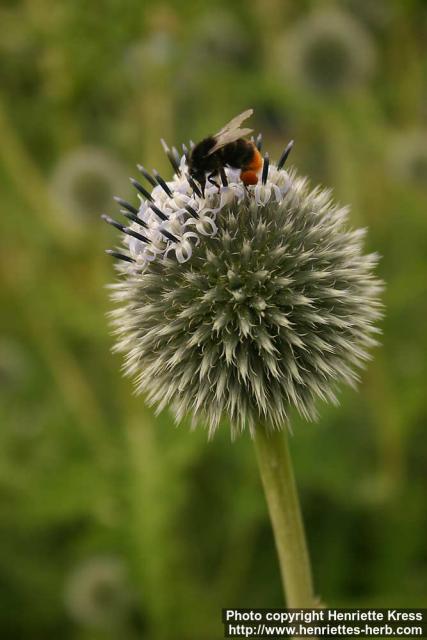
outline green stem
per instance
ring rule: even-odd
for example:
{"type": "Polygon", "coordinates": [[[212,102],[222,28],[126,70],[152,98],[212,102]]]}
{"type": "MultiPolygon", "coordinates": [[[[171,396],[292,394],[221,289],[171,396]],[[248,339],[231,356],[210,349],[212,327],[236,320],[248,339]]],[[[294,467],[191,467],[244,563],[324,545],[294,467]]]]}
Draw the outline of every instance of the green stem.
{"type": "Polygon", "coordinates": [[[318,602],[314,595],[310,564],[296,485],[287,440],[287,433],[280,431],[267,431],[261,425],[257,430],[255,436],[255,446],[259,468],[270,515],[278,555],[283,587],[285,592],[288,607],[293,608],[305,607],[309,608],[318,606],[318,602]]]}

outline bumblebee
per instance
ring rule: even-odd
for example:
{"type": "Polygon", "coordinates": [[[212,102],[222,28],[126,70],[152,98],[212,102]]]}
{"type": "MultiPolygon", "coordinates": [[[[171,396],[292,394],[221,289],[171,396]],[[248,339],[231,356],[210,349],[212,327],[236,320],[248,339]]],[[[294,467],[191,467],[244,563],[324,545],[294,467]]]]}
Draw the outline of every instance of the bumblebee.
{"type": "Polygon", "coordinates": [[[254,143],[243,138],[253,132],[250,128],[241,128],[241,124],[253,114],[253,109],[249,109],[234,118],[217,133],[204,139],[194,146],[188,159],[188,166],[190,177],[198,182],[201,186],[203,191],[207,180],[212,184],[218,186],[214,179],[225,167],[229,167],[241,170],[240,177],[245,186],[257,184],[258,180],[258,173],[263,164],[263,159],[254,143]]]}

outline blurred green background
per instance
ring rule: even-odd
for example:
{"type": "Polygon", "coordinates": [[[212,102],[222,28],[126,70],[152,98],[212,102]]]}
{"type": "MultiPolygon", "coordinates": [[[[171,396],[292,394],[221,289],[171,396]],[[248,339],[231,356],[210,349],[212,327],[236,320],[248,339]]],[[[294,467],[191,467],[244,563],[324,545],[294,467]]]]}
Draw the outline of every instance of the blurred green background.
{"type": "Polygon", "coordinates": [[[383,345],[364,374],[360,392],[343,391],[341,408],[322,407],[320,423],[310,425],[294,417],[292,446],[319,595],[332,606],[427,606],[426,261],[427,257],[427,6],[424,0],[343,0],[339,2],[262,0],[225,2],[110,0],[102,2],[31,0],[2,0],[0,11],[1,336],[0,341],[0,637],[6,640],[77,639],[215,640],[222,637],[221,606],[283,606],[274,546],[250,440],[246,435],[233,444],[226,429],[208,443],[204,432],[175,427],[167,412],[156,418],[120,374],[121,358],[112,355],[106,313],[111,307],[105,285],[115,279],[112,263],[102,250],[115,245],[117,234],[98,220],[101,212],[115,213],[113,193],[135,200],[127,185],[137,162],[171,176],[159,139],[175,145],[204,136],[247,107],[255,108],[254,128],[264,133],[265,147],[275,159],[292,137],[296,142],[290,163],[313,180],[332,187],[338,200],[351,203],[353,224],[369,227],[368,248],[382,253],[379,273],[386,282],[383,345]]]}

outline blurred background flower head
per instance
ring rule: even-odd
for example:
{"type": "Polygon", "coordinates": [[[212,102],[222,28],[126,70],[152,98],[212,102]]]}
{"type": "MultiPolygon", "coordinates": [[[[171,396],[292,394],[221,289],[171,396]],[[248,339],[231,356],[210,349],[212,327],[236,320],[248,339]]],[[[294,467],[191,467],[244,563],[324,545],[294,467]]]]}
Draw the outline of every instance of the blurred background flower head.
{"type": "Polygon", "coordinates": [[[66,609],[70,616],[78,623],[84,626],[102,629],[116,628],[123,624],[129,615],[132,603],[132,598],[127,571],[123,562],[118,558],[106,556],[90,558],[74,568],[68,577],[64,589],[64,600],[66,609]]]}
{"type": "Polygon", "coordinates": [[[232,13],[220,7],[216,7],[214,11],[211,7],[206,13],[202,13],[198,18],[193,28],[193,33],[190,39],[190,49],[187,54],[189,61],[196,61],[201,70],[207,65],[211,66],[213,71],[220,65],[233,68],[243,67],[247,65],[251,58],[251,47],[249,37],[240,20],[232,13]]]}
{"type": "Polygon", "coordinates": [[[171,34],[165,31],[157,31],[150,34],[144,39],[131,45],[125,53],[125,58],[124,60],[125,68],[134,82],[139,83],[147,79],[146,74],[152,72],[153,68],[160,70],[168,67],[173,61],[176,55],[176,44],[171,34]]]}
{"type": "Polygon", "coordinates": [[[156,7],[149,11],[147,17],[147,25],[143,37],[125,47],[123,58],[124,70],[131,81],[137,86],[142,85],[144,86],[152,80],[154,74],[164,73],[169,71],[176,66],[177,58],[179,57],[181,48],[179,36],[180,22],[178,16],[172,7],[164,3],[159,3],[156,7]]]}
{"type": "Polygon", "coordinates": [[[51,190],[55,202],[66,212],[85,222],[98,221],[100,214],[111,207],[114,195],[127,186],[127,176],[121,164],[107,150],[90,146],[82,146],[73,149],[60,157],[51,175],[51,190]]]}
{"type": "Polygon", "coordinates": [[[395,135],[392,139],[388,149],[389,155],[388,160],[393,177],[400,183],[405,182],[421,188],[427,189],[427,132],[424,130],[415,130],[417,131],[403,132],[395,135]]]}
{"type": "Polygon", "coordinates": [[[370,0],[344,0],[343,4],[345,8],[355,15],[358,18],[369,28],[376,29],[380,31],[385,29],[396,16],[396,12],[398,9],[398,3],[388,0],[375,0],[375,3],[370,0]]]}
{"type": "Polygon", "coordinates": [[[375,46],[370,36],[361,23],[349,13],[337,8],[324,9],[319,8],[299,20],[285,31],[280,38],[277,49],[277,65],[284,78],[292,81],[295,85],[311,91],[327,94],[345,92],[358,89],[369,81],[375,69],[376,55],[375,46]]]}
{"type": "Polygon", "coordinates": [[[24,345],[18,341],[5,336],[0,339],[0,386],[4,389],[23,388],[28,381],[33,371],[33,365],[30,355],[24,345]]]}

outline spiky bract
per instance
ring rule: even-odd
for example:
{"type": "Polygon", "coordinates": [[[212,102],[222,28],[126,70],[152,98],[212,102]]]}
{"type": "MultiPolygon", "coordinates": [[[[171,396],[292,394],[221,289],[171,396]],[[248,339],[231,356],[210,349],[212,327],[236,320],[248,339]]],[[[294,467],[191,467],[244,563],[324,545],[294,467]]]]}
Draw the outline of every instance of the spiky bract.
{"type": "Polygon", "coordinates": [[[363,230],[350,230],[346,224],[347,210],[332,204],[329,192],[318,189],[310,191],[305,180],[291,175],[287,194],[267,197],[264,204],[250,192],[245,198],[230,201],[216,214],[217,234],[203,237],[188,261],[181,263],[171,256],[151,262],[140,271],[123,266],[124,280],[115,285],[114,297],[119,306],[112,314],[118,341],[116,349],[126,354],[125,372],[136,379],[137,387],[159,411],[170,404],[178,421],[188,414],[214,432],[222,418],[228,419],[234,435],[261,422],[268,428],[282,428],[287,425],[289,409],[294,406],[308,420],[316,417],[315,401],[319,398],[336,402],[336,384],[342,382],[352,385],[357,379],[356,371],[368,357],[367,350],[374,345],[375,322],[381,314],[378,298],[382,283],[372,274],[378,256],[362,254],[363,230]]]}

